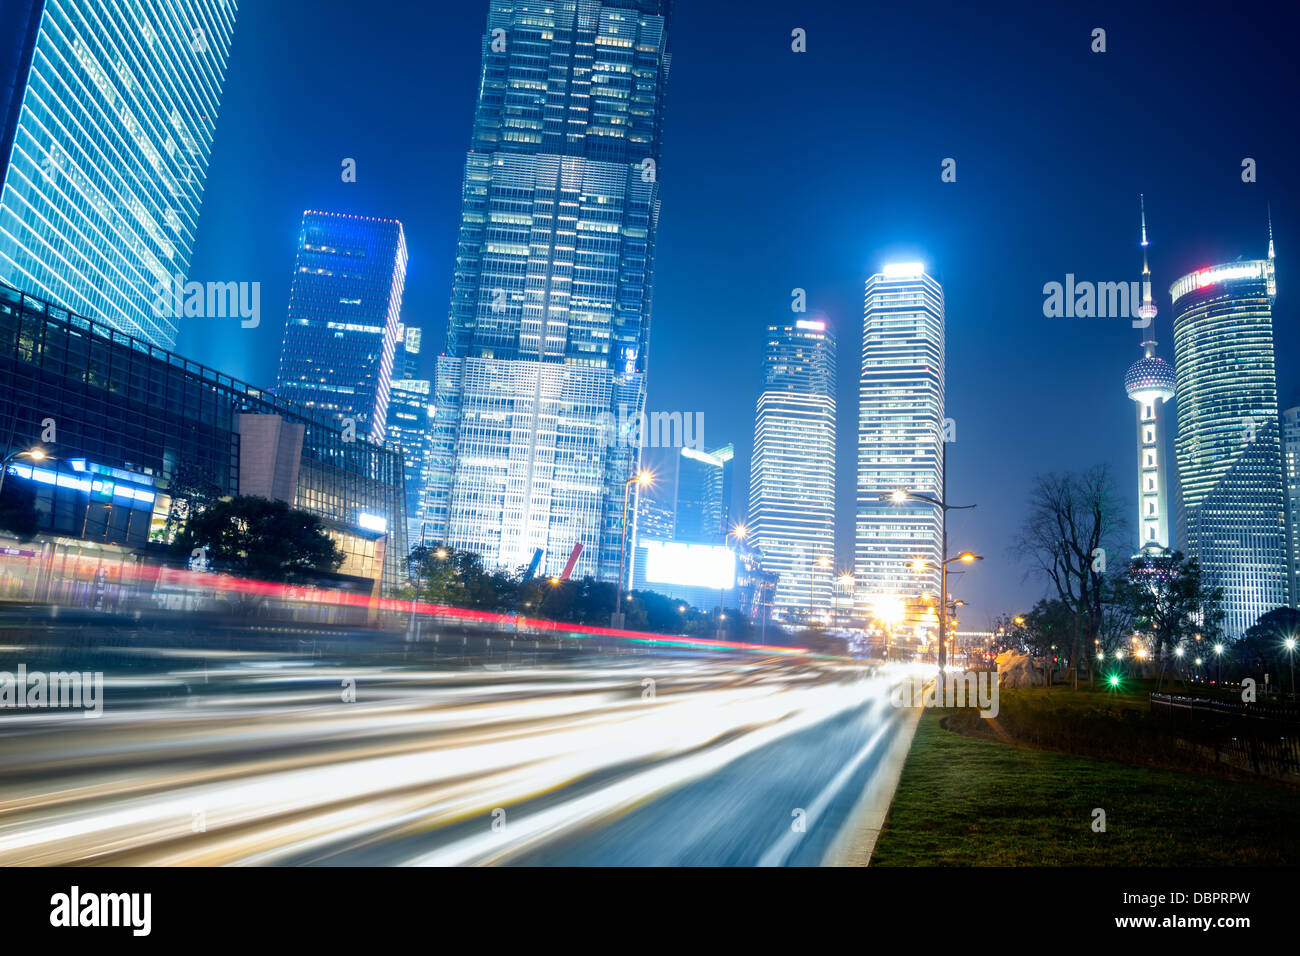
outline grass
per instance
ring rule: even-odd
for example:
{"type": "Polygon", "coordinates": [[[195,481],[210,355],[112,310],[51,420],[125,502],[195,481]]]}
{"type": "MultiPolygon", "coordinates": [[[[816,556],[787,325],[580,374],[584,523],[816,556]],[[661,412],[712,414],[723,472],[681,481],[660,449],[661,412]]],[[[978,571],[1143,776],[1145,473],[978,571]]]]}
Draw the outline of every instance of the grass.
{"type": "MultiPolygon", "coordinates": [[[[1293,864],[1300,860],[1300,832],[1295,821],[1296,793],[1288,788],[1139,766],[968,737],[944,729],[940,722],[952,711],[928,710],[923,714],[886,823],[871,859],[872,866],[1188,866],[1293,864]],[[1094,807],[1105,810],[1106,833],[1092,831],[1094,807]]],[[[1090,706],[1076,698],[1065,706],[1090,706]]],[[[1130,706],[1120,697],[1114,706],[1130,706]]]]}

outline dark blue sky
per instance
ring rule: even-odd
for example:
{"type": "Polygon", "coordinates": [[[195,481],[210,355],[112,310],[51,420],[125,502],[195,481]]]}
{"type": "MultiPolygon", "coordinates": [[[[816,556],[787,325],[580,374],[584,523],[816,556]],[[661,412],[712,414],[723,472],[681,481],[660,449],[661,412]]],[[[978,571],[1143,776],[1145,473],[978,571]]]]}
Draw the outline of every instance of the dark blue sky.
{"type": "MultiPolygon", "coordinates": [[[[949,447],[949,498],[980,507],[953,519],[952,546],[977,550],[989,558],[953,590],[972,604],[967,621],[979,627],[999,611],[1023,608],[1045,591],[1007,554],[1034,473],[1109,463],[1129,496],[1135,459],[1133,410],[1121,384],[1140,337],[1125,319],[1044,319],[1042,286],[1070,274],[1097,282],[1138,278],[1137,195],[1146,193],[1161,354],[1173,361],[1168,285],[1198,267],[1266,252],[1265,207],[1271,201],[1279,264],[1276,327],[1281,400],[1300,404],[1292,263],[1297,253],[1296,116],[1297,71],[1292,28],[1258,7],[1092,4],[1077,14],[1042,4],[863,4],[680,0],[674,13],[649,370],[649,408],[704,412],[706,442],[738,448],[737,505],[744,497],[763,327],[789,317],[790,290],[799,286],[838,332],[840,352],[840,565],[851,564],[856,390],[864,278],[889,259],[922,259],[947,293],[947,413],[957,421],[957,443],[949,447]],[[1242,157],[1258,160],[1258,183],[1241,182],[1242,157]],[[1107,53],[1089,52],[1094,27],[1107,30],[1107,53]],[[957,160],[957,183],[939,181],[944,157],[957,160]],[[789,50],[794,27],[807,30],[807,53],[789,50]]],[[[443,344],[459,211],[460,182],[478,82],[484,0],[317,0],[309,5],[247,0],[241,3],[191,278],[262,282],[262,326],[254,331],[216,320],[182,328],[179,351],[259,384],[273,384],[301,212],[313,207],[402,220],[410,252],[403,320],[424,328],[429,364],[443,344]],[[357,159],[358,182],[341,183],[342,158],[357,159]]]]}

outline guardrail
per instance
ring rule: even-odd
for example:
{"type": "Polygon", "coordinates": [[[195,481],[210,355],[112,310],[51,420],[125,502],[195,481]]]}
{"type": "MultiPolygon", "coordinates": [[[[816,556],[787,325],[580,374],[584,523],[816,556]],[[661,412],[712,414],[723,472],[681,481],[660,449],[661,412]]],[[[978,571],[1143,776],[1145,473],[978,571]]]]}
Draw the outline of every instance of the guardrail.
{"type": "Polygon", "coordinates": [[[1152,712],[1163,714],[1171,723],[1171,730],[1183,746],[1194,748],[1206,756],[1235,768],[1270,778],[1294,781],[1300,780],[1300,714],[1295,707],[1216,701],[1151,693],[1149,705],[1152,712]]]}

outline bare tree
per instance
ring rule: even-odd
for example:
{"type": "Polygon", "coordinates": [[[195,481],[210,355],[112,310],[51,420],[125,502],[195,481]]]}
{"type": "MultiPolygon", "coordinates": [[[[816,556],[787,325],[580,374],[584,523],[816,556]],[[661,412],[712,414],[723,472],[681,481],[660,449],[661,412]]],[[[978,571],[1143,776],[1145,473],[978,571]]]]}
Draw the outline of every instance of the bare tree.
{"type": "Polygon", "coordinates": [[[1058,598],[1074,612],[1077,627],[1072,628],[1070,662],[1072,686],[1077,687],[1081,648],[1093,645],[1102,627],[1108,549],[1115,551],[1126,527],[1122,500],[1117,496],[1108,467],[1100,465],[1082,473],[1048,474],[1036,476],[1028,501],[1029,512],[1013,546],[1017,558],[1031,566],[1026,576],[1041,575],[1050,582],[1058,598]]]}

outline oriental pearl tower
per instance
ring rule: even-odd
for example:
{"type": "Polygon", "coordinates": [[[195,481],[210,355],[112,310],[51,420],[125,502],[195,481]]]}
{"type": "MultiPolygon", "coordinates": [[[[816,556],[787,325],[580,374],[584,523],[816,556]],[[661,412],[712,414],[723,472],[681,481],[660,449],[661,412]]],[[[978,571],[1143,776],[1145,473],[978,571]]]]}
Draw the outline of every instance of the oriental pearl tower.
{"type": "Polygon", "coordinates": [[[1157,309],[1152,299],[1147,250],[1148,243],[1145,222],[1144,199],[1140,196],[1141,218],[1141,244],[1143,251],[1142,286],[1142,302],[1137,311],[1143,322],[1144,338],[1141,344],[1145,354],[1129,368],[1125,376],[1126,392],[1137,405],[1138,467],[1138,541],[1140,554],[1156,554],[1168,551],[1170,542],[1168,514],[1167,471],[1164,458],[1166,405],[1175,393],[1175,373],[1173,367],[1155,355],[1154,322],[1157,309]]]}

